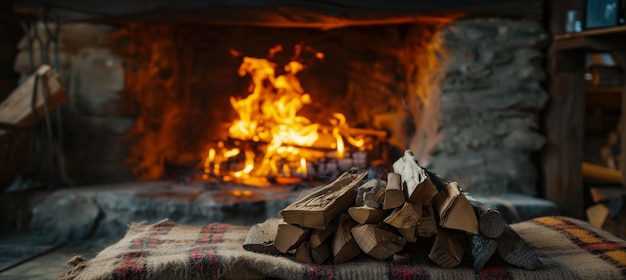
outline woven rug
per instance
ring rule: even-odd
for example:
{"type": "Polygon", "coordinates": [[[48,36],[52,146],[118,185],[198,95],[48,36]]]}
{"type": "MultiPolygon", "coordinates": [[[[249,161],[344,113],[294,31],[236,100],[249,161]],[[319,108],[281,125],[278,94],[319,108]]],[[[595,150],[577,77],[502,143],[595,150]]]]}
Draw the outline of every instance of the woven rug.
{"type": "Polygon", "coordinates": [[[242,245],[249,228],[224,224],[211,224],[204,226],[187,226],[165,221],[150,225],[140,224],[131,225],[127,234],[122,240],[104,250],[93,259],[88,261],[77,256],[67,263],[73,267],[61,279],[256,279],[260,278],[295,279],[626,279],[626,242],[585,222],[563,217],[543,217],[512,225],[524,240],[531,245],[545,265],[539,270],[529,271],[496,261],[488,263],[483,270],[474,271],[468,262],[452,269],[441,268],[418,253],[409,265],[394,265],[363,256],[354,261],[339,265],[322,265],[297,263],[286,256],[273,256],[250,252],[243,249],[242,245]]]}

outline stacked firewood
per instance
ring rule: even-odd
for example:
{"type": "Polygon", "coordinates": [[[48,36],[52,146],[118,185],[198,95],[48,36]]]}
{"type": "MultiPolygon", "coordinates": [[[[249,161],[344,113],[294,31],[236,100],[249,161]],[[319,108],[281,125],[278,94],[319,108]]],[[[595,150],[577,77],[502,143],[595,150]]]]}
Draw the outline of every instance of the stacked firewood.
{"type": "Polygon", "coordinates": [[[331,183],[324,186],[296,201],[281,211],[282,219],[272,219],[252,227],[244,243],[247,250],[272,254],[293,253],[295,261],[320,263],[331,262],[337,264],[347,262],[363,253],[380,260],[389,260],[395,263],[407,264],[411,256],[405,246],[410,243],[432,244],[427,256],[441,267],[451,268],[460,264],[464,255],[471,255],[474,268],[480,270],[493,255],[497,254],[508,263],[528,269],[535,269],[543,265],[532,250],[506,222],[498,210],[493,207],[478,202],[462,191],[456,182],[450,182],[421,167],[410,151],[406,151],[403,157],[393,164],[394,173],[389,173],[385,181],[377,178],[366,181],[367,171],[354,169],[347,172],[331,183]]]}

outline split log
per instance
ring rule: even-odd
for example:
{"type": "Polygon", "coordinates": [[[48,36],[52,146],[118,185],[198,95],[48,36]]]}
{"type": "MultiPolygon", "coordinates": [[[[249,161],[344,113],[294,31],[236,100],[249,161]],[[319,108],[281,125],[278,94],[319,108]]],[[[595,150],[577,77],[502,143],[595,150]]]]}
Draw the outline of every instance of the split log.
{"type": "Polygon", "coordinates": [[[305,241],[300,244],[296,250],[294,258],[295,261],[302,263],[313,263],[313,260],[311,254],[310,247],[310,243],[307,241],[305,241]]]}
{"type": "MultiPolygon", "coordinates": [[[[376,178],[373,179],[369,180],[358,187],[357,192],[356,198],[354,206],[361,206],[365,205],[364,199],[365,195],[365,194],[370,192],[375,188],[381,188],[379,187],[385,183],[380,179],[376,178]]],[[[375,208],[379,208],[377,207],[372,207],[375,208]]]]}
{"type": "Polygon", "coordinates": [[[331,255],[332,254],[331,249],[330,242],[328,239],[317,247],[311,248],[311,255],[315,263],[320,264],[324,263],[331,255]]]}
{"type": "Polygon", "coordinates": [[[282,253],[275,247],[274,242],[276,238],[278,230],[278,226],[283,222],[281,218],[273,218],[265,221],[265,222],[257,224],[251,227],[244,241],[243,246],[244,249],[249,251],[268,254],[277,255],[282,253]]]}
{"type": "Polygon", "coordinates": [[[406,150],[404,156],[393,163],[393,168],[394,172],[400,174],[402,178],[402,182],[404,189],[406,200],[409,201],[419,202],[421,204],[425,204],[430,203],[430,200],[437,194],[437,190],[427,175],[426,170],[420,166],[410,150],[406,150]]]}
{"type": "Polygon", "coordinates": [[[366,177],[367,172],[359,169],[352,169],[343,174],[336,180],[305,197],[296,201],[283,209],[280,213],[285,222],[298,225],[309,228],[321,229],[325,229],[328,225],[336,216],[345,211],[354,204],[356,194],[355,189],[358,184],[366,177]]]}
{"type": "Polygon", "coordinates": [[[387,181],[387,185],[385,191],[385,196],[383,204],[383,209],[391,209],[395,208],[400,207],[404,204],[405,198],[404,193],[402,187],[402,180],[400,174],[394,173],[388,173],[387,181]]]}
{"type": "Polygon", "coordinates": [[[482,234],[478,234],[470,236],[470,244],[471,254],[473,258],[473,268],[476,270],[482,269],[487,262],[494,254],[496,252],[497,244],[496,240],[487,237],[482,234]]]}
{"type": "Polygon", "coordinates": [[[310,243],[311,247],[317,247],[323,243],[326,240],[336,231],[337,227],[337,223],[335,220],[328,225],[326,229],[313,229],[310,238],[310,243]]]}
{"type": "Polygon", "coordinates": [[[423,210],[423,216],[419,220],[416,228],[416,232],[418,236],[425,237],[431,237],[437,233],[436,222],[434,215],[434,210],[431,204],[423,205],[424,212],[423,210]]]}
{"type": "Polygon", "coordinates": [[[429,258],[440,266],[446,268],[451,268],[460,264],[464,253],[463,239],[465,238],[462,233],[440,227],[437,227],[437,232],[434,243],[429,254],[429,258]]]}
{"type": "Polygon", "coordinates": [[[405,202],[402,208],[395,209],[388,217],[384,219],[384,222],[398,229],[405,229],[412,228],[416,227],[420,218],[419,214],[414,210],[412,205],[406,202],[405,202]]]}
{"type": "Polygon", "coordinates": [[[471,234],[478,234],[479,232],[477,218],[471,205],[465,196],[461,194],[461,190],[456,182],[451,182],[446,188],[438,193],[433,199],[433,207],[439,218],[439,225],[445,228],[461,230],[471,234]]]}
{"type": "Polygon", "coordinates": [[[377,209],[366,206],[362,206],[358,207],[352,207],[347,210],[351,218],[360,224],[377,224],[384,220],[388,214],[390,210],[377,209]]]}
{"type": "Polygon", "coordinates": [[[31,126],[39,119],[45,117],[45,112],[51,112],[67,101],[68,96],[57,74],[53,71],[49,65],[41,65],[36,72],[14,90],[0,105],[0,123],[10,124],[16,126],[31,126]],[[40,76],[40,81],[38,82],[34,109],[37,115],[37,119],[33,113],[32,103],[33,91],[36,80],[36,76],[40,76]]]}
{"type": "Polygon", "coordinates": [[[367,224],[354,227],[351,231],[354,239],[363,252],[379,260],[384,260],[390,257],[394,254],[402,250],[406,243],[405,239],[389,231],[379,228],[376,225],[367,224]]]}
{"type": "Polygon", "coordinates": [[[539,268],[543,265],[541,261],[527,244],[511,227],[507,225],[502,235],[496,239],[498,255],[503,259],[510,264],[532,270],[539,268]]]}
{"type": "Polygon", "coordinates": [[[369,191],[365,192],[363,195],[363,201],[364,205],[373,208],[378,209],[382,209],[385,193],[386,186],[383,181],[377,180],[379,183],[373,188],[369,191]]]}
{"type": "Polygon", "coordinates": [[[434,185],[436,187],[437,191],[440,191],[446,188],[449,183],[451,183],[451,181],[446,179],[431,171],[427,169],[426,168],[426,173],[431,181],[434,185]]]}
{"type": "Polygon", "coordinates": [[[278,227],[276,238],[274,242],[275,247],[282,253],[286,253],[291,250],[296,248],[309,237],[310,229],[306,228],[302,228],[296,225],[284,223],[280,223],[278,227]]]}
{"type": "Polygon", "coordinates": [[[397,230],[407,241],[412,243],[417,241],[417,234],[416,236],[417,231],[417,227],[409,227],[411,228],[403,229],[397,229],[397,230]]]}
{"type": "Polygon", "coordinates": [[[478,220],[479,230],[483,235],[489,238],[496,238],[500,236],[504,230],[506,223],[505,219],[499,211],[495,206],[485,204],[480,202],[476,200],[467,193],[464,192],[463,194],[467,199],[470,203],[478,220]]]}
{"type": "Polygon", "coordinates": [[[430,237],[436,234],[437,233],[436,228],[436,222],[434,218],[435,217],[423,217],[419,219],[417,227],[416,226],[417,235],[423,237],[430,237]]]}
{"type": "Polygon", "coordinates": [[[606,221],[609,217],[611,212],[609,208],[604,205],[600,203],[595,205],[588,208],[587,207],[586,213],[590,224],[596,227],[601,229],[606,221]]]}
{"type": "Polygon", "coordinates": [[[339,264],[344,263],[352,259],[360,254],[361,252],[357,244],[352,235],[351,229],[359,224],[354,221],[347,215],[342,215],[339,219],[337,230],[332,241],[331,245],[333,256],[333,264],[339,264]]]}

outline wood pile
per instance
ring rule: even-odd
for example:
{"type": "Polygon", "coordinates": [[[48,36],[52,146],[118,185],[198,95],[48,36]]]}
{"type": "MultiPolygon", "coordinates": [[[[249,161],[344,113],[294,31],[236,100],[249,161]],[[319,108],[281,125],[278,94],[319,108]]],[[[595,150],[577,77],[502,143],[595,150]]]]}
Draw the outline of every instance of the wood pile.
{"type": "Polygon", "coordinates": [[[363,253],[380,260],[387,260],[395,264],[408,264],[411,256],[408,244],[428,245],[420,246],[432,261],[443,267],[450,268],[459,265],[465,257],[469,257],[475,269],[481,269],[495,254],[510,264],[529,269],[535,269],[543,265],[532,250],[506,222],[495,207],[479,203],[461,189],[456,182],[450,182],[421,167],[410,151],[406,151],[403,157],[393,164],[393,173],[389,173],[386,180],[376,179],[365,180],[368,172],[353,168],[331,183],[296,201],[281,211],[282,219],[272,219],[252,227],[244,243],[244,248],[252,251],[271,254],[294,254],[296,261],[308,263],[329,263],[338,264],[347,262],[363,253]]]}

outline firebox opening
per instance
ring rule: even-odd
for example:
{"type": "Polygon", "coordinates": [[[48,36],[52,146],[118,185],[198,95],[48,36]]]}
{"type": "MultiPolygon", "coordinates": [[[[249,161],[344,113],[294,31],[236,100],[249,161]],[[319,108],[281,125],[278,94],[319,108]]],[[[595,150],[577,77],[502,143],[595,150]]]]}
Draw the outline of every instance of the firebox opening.
{"type": "Polygon", "coordinates": [[[389,164],[387,156],[392,151],[402,151],[408,146],[415,113],[408,109],[408,104],[414,102],[418,79],[414,76],[421,71],[418,66],[424,59],[422,49],[436,31],[452,19],[446,18],[436,22],[350,27],[325,30],[302,28],[279,28],[232,26],[130,24],[113,33],[113,50],[126,62],[125,85],[122,95],[127,114],[137,119],[129,131],[130,146],[126,162],[132,169],[133,177],[140,179],[154,179],[185,176],[207,179],[217,176],[222,180],[242,179],[240,171],[252,177],[282,177],[290,174],[304,178],[317,176],[328,177],[351,166],[369,167],[373,162],[389,164]],[[286,139],[286,123],[297,123],[304,134],[316,133],[315,139],[306,145],[286,139]],[[239,125],[240,134],[232,134],[239,125]],[[279,115],[287,120],[275,121],[279,115]],[[261,168],[253,171],[251,164],[261,168]],[[273,141],[268,134],[276,134],[273,141]],[[277,155],[279,148],[283,156],[277,155]]]}

